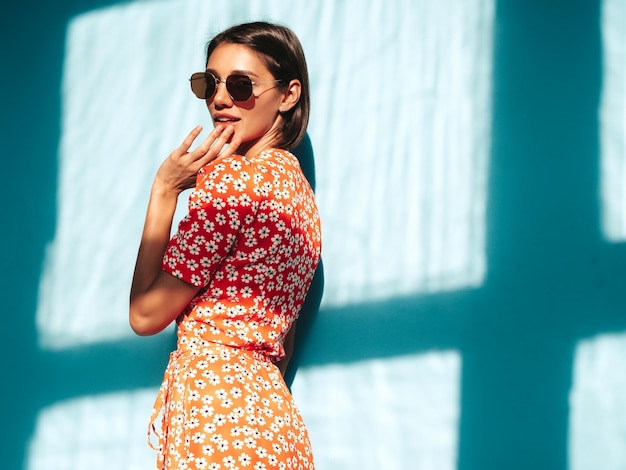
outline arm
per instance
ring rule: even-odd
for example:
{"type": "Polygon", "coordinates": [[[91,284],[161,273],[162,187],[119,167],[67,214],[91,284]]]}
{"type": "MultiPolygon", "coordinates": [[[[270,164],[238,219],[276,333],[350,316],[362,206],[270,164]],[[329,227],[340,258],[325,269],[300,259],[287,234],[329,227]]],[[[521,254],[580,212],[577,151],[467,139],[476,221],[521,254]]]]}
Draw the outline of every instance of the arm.
{"type": "Polygon", "coordinates": [[[176,278],[161,269],[161,263],[169,240],[172,222],[178,196],[182,191],[194,185],[197,173],[200,168],[219,156],[230,156],[239,144],[234,138],[228,146],[223,147],[232,135],[232,128],[216,127],[195,151],[188,151],[202,129],[199,125],[187,137],[180,146],[171,153],[158,170],[152,187],[130,293],[129,320],[132,328],[138,335],[152,335],[158,333],[170,324],[196,294],[199,288],[176,278]]]}

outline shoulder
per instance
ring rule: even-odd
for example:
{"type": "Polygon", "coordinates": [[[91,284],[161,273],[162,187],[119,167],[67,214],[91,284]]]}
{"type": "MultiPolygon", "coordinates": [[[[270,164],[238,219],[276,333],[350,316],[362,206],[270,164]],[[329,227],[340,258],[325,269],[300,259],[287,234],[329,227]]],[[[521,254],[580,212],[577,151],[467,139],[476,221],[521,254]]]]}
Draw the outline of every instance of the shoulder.
{"type": "Polygon", "coordinates": [[[256,156],[251,159],[257,167],[262,173],[270,172],[273,173],[277,172],[281,174],[285,177],[298,175],[302,172],[297,157],[287,150],[283,149],[270,149],[261,152],[256,156]]]}
{"type": "Polygon", "coordinates": [[[199,170],[198,176],[203,179],[207,178],[210,179],[221,178],[224,174],[243,173],[253,173],[268,165],[272,166],[277,164],[285,166],[299,166],[297,158],[287,150],[281,149],[269,149],[252,156],[238,155],[234,155],[224,158],[219,158],[210,162],[199,170]]]}
{"type": "Polygon", "coordinates": [[[196,190],[209,190],[217,187],[219,193],[224,189],[224,185],[230,185],[235,183],[239,190],[252,190],[270,180],[281,179],[299,179],[302,174],[298,158],[286,149],[269,149],[252,156],[235,155],[224,158],[219,158],[202,167],[198,173],[198,178],[196,184],[196,190]]]}
{"type": "Polygon", "coordinates": [[[235,155],[225,158],[218,158],[210,162],[201,168],[198,173],[198,177],[205,178],[214,179],[226,174],[239,173],[245,171],[249,171],[253,165],[245,156],[235,155]]]}
{"type": "Polygon", "coordinates": [[[285,165],[292,166],[299,166],[297,158],[290,152],[288,150],[275,148],[264,151],[259,154],[259,159],[270,161],[274,161],[285,165]]]}

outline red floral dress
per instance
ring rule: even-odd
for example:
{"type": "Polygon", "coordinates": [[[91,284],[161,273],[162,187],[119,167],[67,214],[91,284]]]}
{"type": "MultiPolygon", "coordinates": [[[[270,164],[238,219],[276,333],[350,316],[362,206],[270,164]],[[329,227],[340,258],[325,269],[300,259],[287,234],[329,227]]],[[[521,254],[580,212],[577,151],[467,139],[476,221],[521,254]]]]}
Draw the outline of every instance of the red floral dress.
{"type": "Polygon", "coordinates": [[[177,348],[171,355],[151,418],[151,429],[158,437],[157,469],[248,469],[314,469],[308,434],[290,393],[274,363],[284,357],[283,340],[301,308],[320,257],[321,237],[319,216],[313,193],[295,157],[287,151],[272,149],[252,158],[237,156],[215,160],[200,170],[195,189],[189,199],[189,210],[167,247],[161,267],[169,273],[202,289],[177,319],[177,348]]]}

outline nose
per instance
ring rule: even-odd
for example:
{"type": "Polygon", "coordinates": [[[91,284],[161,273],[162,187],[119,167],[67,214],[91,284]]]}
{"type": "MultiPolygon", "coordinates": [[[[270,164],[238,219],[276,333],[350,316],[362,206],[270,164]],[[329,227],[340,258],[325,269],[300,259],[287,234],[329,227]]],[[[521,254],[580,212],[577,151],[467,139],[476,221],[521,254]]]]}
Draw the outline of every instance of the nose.
{"type": "Polygon", "coordinates": [[[225,81],[220,80],[217,84],[215,94],[213,98],[214,105],[219,108],[227,107],[232,106],[232,99],[227,91],[225,81]]]}

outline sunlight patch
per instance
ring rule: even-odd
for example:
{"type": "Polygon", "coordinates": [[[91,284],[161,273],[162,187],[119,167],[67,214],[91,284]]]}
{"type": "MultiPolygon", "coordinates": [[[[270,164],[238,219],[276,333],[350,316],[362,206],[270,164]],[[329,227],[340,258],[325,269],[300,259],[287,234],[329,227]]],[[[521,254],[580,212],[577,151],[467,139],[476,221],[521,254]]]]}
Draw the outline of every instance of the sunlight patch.
{"type": "Polygon", "coordinates": [[[626,240],[626,3],[622,0],[603,0],[601,24],[603,47],[603,79],[600,114],[601,178],[602,212],[603,235],[610,241],[617,242],[626,240]]]}
{"type": "Polygon", "coordinates": [[[43,410],[37,420],[35,432],[29,447],[28,463],[26,469],[31,470],[109,470],[113,469],[142,470],[155,467],[156,453],[149,449],[146,442],[148,419],[157,391],[151,389],[80,398],[53,405],[43,410]]]}
{"type": "Polygon", "coordinates": [[[569,442],[571,470],[621,470],[626,468],[626,392],[626,333],[604,335],[581,342],[576,349],[573,386],[570,398],[570,427],[569,442]]]}
{"type": "Polygon", "coordinates": [[[62,85],[62,105],[56,233],[45,255],[36,319],[40,346],[55,349],[118,339],[133,335],[127,321],[128,293],[152,178],[159,164],[196,124],[211,127],[205,105],[191,94],[187,77],[204,66],[203,47],[209,36],[230,24],[262,18],[288,24],[301,38],[310,66],[313,108],[309,130],[316,156],[318,200],[322,217],[326,284],[323,305],[334,306],[420,292],[432,292],[480,285],[485,275],[485,222],[487,161],[489,149],[493,0],[408,1],[358,0],[285,3],[281,0],[213,2],[191,0],[126,3],[77,16],[68,26],[62,85]]]}
{"type": "Polygon", "coordinates": [[[350,470],[375,469],[401,469],[405,468],[455,470],[458,442],[461,358],[457,351],[438,351],[418,355],[406,356],[341,365],[308,368],[299,372],[293,385],[293,393],[309,429],[316,463],[319,468],[350,470]]]}

